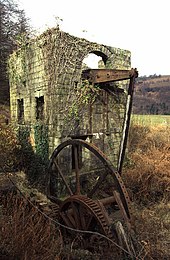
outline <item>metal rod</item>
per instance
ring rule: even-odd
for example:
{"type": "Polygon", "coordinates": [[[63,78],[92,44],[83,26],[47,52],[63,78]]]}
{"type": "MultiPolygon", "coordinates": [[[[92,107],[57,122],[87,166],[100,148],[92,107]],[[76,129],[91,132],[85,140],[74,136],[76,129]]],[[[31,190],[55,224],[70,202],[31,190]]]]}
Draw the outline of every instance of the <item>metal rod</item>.
{"type": "Polygon", "coordinates": [[[80,194],[80,175],[79,171],[78,156],[78,149],[77,145],[73,145],[74,153],[75,168],[76,174],[76,194],[80,194]]]}
{"type": "Polygon", "coordinates": [[[115,196],[109,196],[111,197],[107,197],[99,200],[103,205],[108,205],[112,203],[116,202],[115,196]]]}
{"type": "Polygon", "coordinates": [[[134,89],[135,77],[136,77],[134,74],[134,76],[130,78],[130,81],[128,90],[128,94],[126,106],[126,111],[124,123],[124,127],[123,131],[121,144],[120,149],[118,164],[118,170],[119,174],[121,174],[123,165],[123,163],[125,155],[126,146],[127,146],[128,135],[130,124],[130,120],[132,109],[132,105],[134,89]]]}

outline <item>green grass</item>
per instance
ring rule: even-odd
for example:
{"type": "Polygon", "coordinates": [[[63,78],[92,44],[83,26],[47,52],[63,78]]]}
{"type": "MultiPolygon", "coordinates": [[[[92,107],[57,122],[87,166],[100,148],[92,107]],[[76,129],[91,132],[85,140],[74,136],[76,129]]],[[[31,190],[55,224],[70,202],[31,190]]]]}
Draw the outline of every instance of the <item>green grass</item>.
{"type": "Polygon", "coordinates": [[[131,122],[134,124],[146,126],[155,126],[159,125],[166,126],[170,126],[170,115],[141,115],[133,114],[131,118],[131,122]]]}

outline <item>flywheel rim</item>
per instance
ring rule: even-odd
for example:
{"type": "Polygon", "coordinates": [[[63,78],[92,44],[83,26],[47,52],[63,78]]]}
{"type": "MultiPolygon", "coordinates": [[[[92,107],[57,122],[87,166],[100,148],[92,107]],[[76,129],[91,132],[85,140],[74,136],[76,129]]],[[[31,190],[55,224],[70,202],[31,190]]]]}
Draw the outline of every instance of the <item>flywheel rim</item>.
{"type": "MultiPolygon", "coordinates": [[[[97,183],[104,181],[105,177],[109,174],[113,177],[114,183],[116,184],[116,188],[120,195],[123,206],[129,219],[130,219],[130,200],[127,192],[123,182],[120,175],[110,161],[102,151],[97,148],[94,144],[92,144],[80,139],[68,139],[68,140],[60,144],[54,151],[51,157],[49,165],[48,172],[49,173],[55,160],[59,154],[65,147],[69,146],[80,145],[96,155],[98,159],[102,161],[103,165],[107,168],[108,172],[103,176],[101,176],[101,178],[97,183]]],[[[49,198],[53,198],[52,197],[50,193],[50,188],[51,180],[49,177],[47,194],[49,198]]],[[[87,197],[92,197],[92,193],[94,193],[93,189],[88,195],[87,193],[87,197]]],[[[75,195],[70,192],[70,196],[75,195]]]]}

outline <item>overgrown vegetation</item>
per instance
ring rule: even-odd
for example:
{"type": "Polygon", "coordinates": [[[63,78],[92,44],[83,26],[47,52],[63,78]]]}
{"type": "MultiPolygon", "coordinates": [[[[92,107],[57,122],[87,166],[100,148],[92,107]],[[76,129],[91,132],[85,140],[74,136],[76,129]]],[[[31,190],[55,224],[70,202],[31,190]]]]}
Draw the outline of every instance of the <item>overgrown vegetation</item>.
{"type": "Polygon", "coordinates": [[[35,145],[36,154],[41,158],[45,165],[46,164],[48,163],[49,154],[48,137],[48,126],[45,125],[41,123],[37,123],[34,127],[34,131],[35,145]]]}
{"type": "Polygon", "coordinates": [[[130,132],[128,148],[128,158],[126,166],[124,169],[124,177],[125,183],[133,202],[133,207],[134,227],[137,235],[138,243],[141,244],[141,248],[140,255],[141,259],[170,259],[170,246],[169,248],[170,234],[169,232],[170,228],[170,165],[170,128],[166,126],[149,126],[133,125],[130,132]]]}
{"type": "Polygon", "coordinates": [[[10,124],[6,125],[5,123],[0,121],[0,171],[11,172],[17,172],[23,170],[26,174],[29,182],[33,185],[37,185],[43,189],[43,185],[45,185],[45,180],[46,176],[45,175],[46,169],[48,162],[48,147],[46,135],[49,134],[47,130],[40,126],[36,126],[35,136],[36,138],[36,144],[37,152],[34,151],[30,140],[30,131],[29,127],[24,127],[21,125],[16,129],[10,124]]]}
{"type": "Polygon", "coordinates": [[[1,203],[2,211],[1,209],[0,228],[0,259],[30,259],[39,260],[37,259],[50,260],[48,259],[55,260],[60,259],[59,257],[62,246],[62,239],[59,231],[52,222],[43,215],[39,213],[37,209],[30,204],[24,199],[17,195],[13,194],[7,194],[9,195],[1,198],[1,203]]]}
{"type": "MultiPolygon", "coordinates": [[[[135,124],[131,126],[129,138],[127,158],[123,171],[123,177],[127,188],[132,200],[133,208],[132,217],[133,215],[133,227],[135,231],[137,250],[136,255],[139,260],[147,259],[170,259],[170,253],[169,245],[170,237],[169,233],[170,227],[170,166],[170,148],[169,144],[170,128],[166,126],[157,125],[152,126],[135,124]]],[[[88,251],[73,251],[74,242],[66,248],[62,242],[62,237],[57,226],[43,215],[27,201],[19,195],[12,195],[8,194],[7,196],[0,196],[0,252],[2,257],[10,257],[14,259],[52,259],[101,259],[106,258],[100,250],[101,257],[97,252],[95,258],[88,251]]],[[[1,149],[3,157],[8,156],[15,165],[16,158],[12,159],[12,157],[21,147],[17,142],[11,131],[7,131],[7,126],[2,125],[1,138],[1,149]],[[4,138],[12,142],[8,150],[8,143],[3,143],[4,138]]],[[[35,205],[39,200],[32,188],[29,192],[25,189],[24,192],[35,205]]],[[[57,219],[55,214],[49,215],[55,220],[57,219]]],[[[1,163],[6,161],[1,158],[1,163]]],[[[48,214],[48,209],[43,211],[48,214]]]]}
{"type": "Polygon", "coordinates": [[[102,97],[102,91],[99,86],[90,84],[87,80],[83,80],[81,85],[77,85],[76,89],[70,91],[67,98],[69,101],[63,109],[62,114],[63,112],[64,117],[64,121],[63,128],[69,125],[69,129],[70,133],[76,127],[78,131],[78,127],[81,120],[84,114],[87,113],[88,107],[90,105],[92,106],[96,99],[98,99],[101,94],[102,97]]]}
{"type": "Polygon", "coordinates": [[[19,162],[18,167],[19,165],[18,170],[24,170],[30,183],[33,185],[38,185],[40,189],[43,188],[45,180],[45,174],[48,163],[48,145],[47,140],[48,129],[44,126],[40,124],[39,125],[37,124],[34,129],[35,133],[35,150],[33,149],[30,138],[30,128],[25,126],[20,125],[18,129],[17,130],[17,140],[19,140],[20,149],[19,149],[17,157],[19,162]]]}
{"type": "Polygon", "coordinates": [[[3,115],[0,115],[0,162],[1,172],[3,167],[4,168],[7,170],[9,170],[16,169],[18,164],[18,151],[20,150],[20,146],[15,134],[14,130],[11,125],[6,125],[3,121],[3,115]]]}

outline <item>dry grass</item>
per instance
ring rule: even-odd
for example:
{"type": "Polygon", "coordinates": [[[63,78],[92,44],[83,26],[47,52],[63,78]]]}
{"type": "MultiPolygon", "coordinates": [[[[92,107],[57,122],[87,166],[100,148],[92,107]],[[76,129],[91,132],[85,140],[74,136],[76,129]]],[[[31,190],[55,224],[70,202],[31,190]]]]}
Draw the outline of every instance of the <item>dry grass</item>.
{"type": "MultiPolygon", "coordinates": [[[[170,205],[169,201],[170,197],[170,128],[161,126],[147,127],[137,125],[131,127],[128,148],[128,158],[123,175],[124,181],[133,201],[133,221],[137,242],[139,247],[137,260],[150,259],[170,259],[170,205]]],[[[72,251],[70,246],[62,248],[62,237],[57,227],[40,213],[26,201],[17,196],[11,196],[7,195],[8,199],[0,197],[0,259],[11,259],[26,260],[30,259],[37,260],[41,259],[45,260],[66,259],[102,259],[107,257],[102,257],[98,253],[93,257],[85,251],[76,253],[72,251]]],[[[11,135],[11,142],[16,139],[11,135]]]]}
{"type": "Polygon", "coordinates": [[[150,207],[146,207],[142,208],[136,205],[135,203],[134,208],[133,216],[134,220],[134,228],[136,232],[136,238],[140,247],[138,254],[138,259],[156,259],[154,260],[170,259],[170,203],[160,202],[150,207]]]}
{"type": "Polygon", "coordinates": [[[24,199],[19,196],[14,196],[13,194],[6,197],[1,198],[1,203],[0,230],[0,257],[3,259],[19,259],[23,260],[32,259],[37,260],[41,259],[46,260],[57,260],[61,258],[59,256],[61,248],[61,238],[60,233],[53,223],[41,214],[24,199]]]}
{"type": "Polygon", "coordinates": [[[8,169],[15,168],[18,163],[18,159],[17,155],[20,148],[19,144],[17,140],[15,132],[11,125],[7,125],[1,122],[1,114],[0,116],[0,168],[1,166],[0,171],[2,171],[2,167],[8,169]]]}
{"type": "Polygon", "coordinates": [[[167,148],[165,148],[161,151],[155,148],[147,153],[143,154],[138,152],[135,152],[130,156],[134,163],[133,167],[127,171],[126,176],[126,183],[127,187],[131,189],[133,196],[134,194],[133,200],[137,200],[145,205],[154,203],[159,201],[163,199],[170,200],[170,160],[168,159],[170,156],[170,150],[167,148]]]}
{"type": "Polygon", "coordinates": [[[129,139],[128,156],[128,165],[124,169],[124,180],[134,203],[134,210],[133,214],[134,222],[134,227],[138,238],[138,242],[141,246],[142,250],[139,254],[142,259],[170,259],[170,203],[169,205],[170,197],[170,144],[169,140],[170,136],[170,128],[161,126],[147,127],[136,125],[131,128],[129,139]]]}
{"type": "MultiPolygon", "coordinates": [[[[93,250],[84,250],[84,239],[78,234],[73,240],[73,237],[67,237],[67,243],[63,243],[62,235],[58,228],[54,224],[54,222],[45,217],[23,197],[20,195],[15,195],[11,192],[8,196],[0,197],[0,204],[2,208],[0,214],[0,259],[7,260],[59,260],[64,259],[73,260],[99,260],[105,258],[106,260],[110,260],[113,256],[113,254],[117,256],[122,253],[116,250],[114,244],[112,251],[112,247],[108,247],[107,241],[104,240],[98,244],[95,243],[91,248],[93,250]],[[107,249],[102,246],[104,242],[107,249]]],[[[56,219],[53,210],[50,215],[51,219],[56,219]]]]}
{"type": "Polygon", "coordinates": [[[158,128],[146,128],[138,126],[134,126],[131,130],[129,141],[128,155],[130,162],[130,167],[125,167],[125,181],[127,186],[130,190],[132,196],[134,195],[133,201],[134,199],[141,203],[147,204],[151,204],[162,200],[163,199],[167,201],[170,199],[170,145],[169,141],[170,133],[170,129],[157,127],[158,128]]]}

